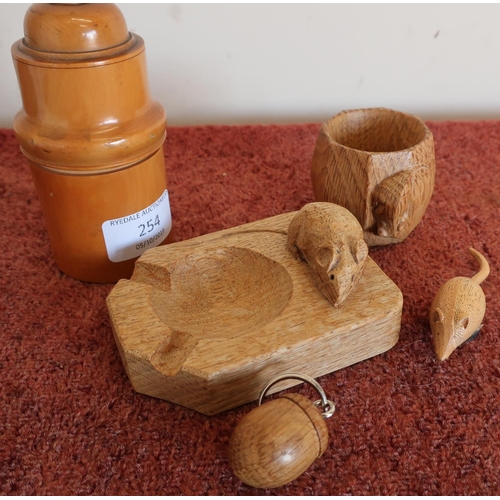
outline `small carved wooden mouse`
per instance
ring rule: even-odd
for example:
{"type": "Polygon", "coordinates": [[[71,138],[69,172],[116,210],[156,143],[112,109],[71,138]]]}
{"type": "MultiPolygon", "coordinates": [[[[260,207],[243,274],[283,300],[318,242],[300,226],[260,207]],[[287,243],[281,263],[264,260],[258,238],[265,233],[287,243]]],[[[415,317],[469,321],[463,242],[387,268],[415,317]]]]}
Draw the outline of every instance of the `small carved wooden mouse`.
{"type": "Polygon", "coordinates": [[[434,342],[435,352],[441,361],[446,360],[456,348],[479,332],[486,308],[485,294],[479,285],[490,273],[489,264],[483,256],[473,248],[469,248],[469,252],[474,256],[480,265],[480,271],[471,278],[461,277],[455,277],[446,282],[438,291],[431,305],[430,312],[430,324],[434,342]]]}
{"type": "Polygon", "coordinates": [[[412,169],[401,171],[385,179],[374,191],[372,196],[373,212],[376,225],[375,230],[378,236],[394,239],[395,242],[402,241],[410,234],[422,218],[429,203],[433,190],[433,173],[427,165],[418,165],[412,169]]]}
{"type": "Polygon", "coordinates": [[[325,202],[317,202],[305,205],[293,218],[288,228],[288,248],[295,257],[306,261],[311,268],[314,282],[319,289],[333,306],[338,307],[344,302],[361,278],[368,252],[368,247],[363,238],[363,230],[357,219],[346,209],[336,204],[325,202]]]}

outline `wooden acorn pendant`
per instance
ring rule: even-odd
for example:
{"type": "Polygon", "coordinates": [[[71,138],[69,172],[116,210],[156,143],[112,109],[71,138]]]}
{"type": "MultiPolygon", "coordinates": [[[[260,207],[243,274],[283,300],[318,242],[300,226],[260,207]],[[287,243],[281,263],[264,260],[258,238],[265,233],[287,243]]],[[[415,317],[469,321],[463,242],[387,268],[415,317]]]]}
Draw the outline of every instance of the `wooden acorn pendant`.
{"type": "Polygon", "coordinates": [[[328,445],[328,430],[324,420],[332,415],[335,409],[334,404],[327,399],[320,385],[313,379],[304,375],[291,373],[273,378],[262,391],[259,401],[259,406],[246,415],[239,423],[232,434],[229,445],[229,461],[235,475],[246,484],[259,488],[272,488],[282,486],[297,478],[319,457],[323,454],[328,445]],[[265,394],[271,386],[279,381],[292,378],[308,382],[316,388],[321,396],[321,400],[314,403],[300,394],[286,394],[279,398],[260,405],[265,394]],[[323,414],[317,408],[323,405],[323,414]]]}

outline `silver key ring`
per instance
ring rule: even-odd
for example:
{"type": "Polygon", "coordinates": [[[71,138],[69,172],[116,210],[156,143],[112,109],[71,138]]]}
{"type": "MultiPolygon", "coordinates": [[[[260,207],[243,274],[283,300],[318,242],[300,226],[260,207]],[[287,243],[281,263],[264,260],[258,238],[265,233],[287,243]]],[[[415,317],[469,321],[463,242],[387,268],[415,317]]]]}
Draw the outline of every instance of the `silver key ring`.
{"type": "Polygon", "coordinates": [[[319,383],[313,378],[303,374],[297,373],[284,373],[286,374],[279,375],[271,379],[263,389],[259,398],[258,404],[261,405],[263,399],[272,385],[284,380],[291,379],[299,380],[307,383],[314,387],[319,394],[321,399],[314,402],[314,405],[318,407],[322,406],[322,415],[324,419],[330,418],[335,411],[335,405],[332,401],[328,400],[325,393],[319,383]]]}

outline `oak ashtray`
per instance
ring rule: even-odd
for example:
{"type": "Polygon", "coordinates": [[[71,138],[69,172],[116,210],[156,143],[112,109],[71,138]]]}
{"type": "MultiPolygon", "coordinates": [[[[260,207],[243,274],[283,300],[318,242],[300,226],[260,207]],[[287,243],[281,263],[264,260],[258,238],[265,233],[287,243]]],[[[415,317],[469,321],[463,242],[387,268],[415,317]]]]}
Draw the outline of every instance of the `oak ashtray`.
{"type": "MultiPolygon", "coordinates": [[[[287,229],[296,211],[211,234],[147,251],[137,262],[131,279],[118,282],[108,297],[107,302],[116,342],[129,378],[136,391],[176,403],[210,415],[235,407],[258,398],[262,386],[274,376],[289,371],[305,372],[312,377],[318,377],[389,350],[398,340],[403,299],[400,290],[368,256],[362,278],[341,307],[333,307],[313,282],[309,266],[295,258],[287,248],[287,229]]],[[[276,385],[273,393],[298,383],[292,380],[276,385]]]]}

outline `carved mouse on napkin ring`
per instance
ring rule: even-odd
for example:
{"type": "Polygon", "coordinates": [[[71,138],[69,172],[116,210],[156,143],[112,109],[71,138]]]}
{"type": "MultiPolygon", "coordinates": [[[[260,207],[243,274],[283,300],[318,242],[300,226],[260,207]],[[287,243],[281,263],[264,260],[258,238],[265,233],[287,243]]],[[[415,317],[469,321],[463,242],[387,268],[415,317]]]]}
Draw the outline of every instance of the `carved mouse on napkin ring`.
{"type": "Polygon", "coordinates": [[[306,261],[312,270],[313,279],[318,288],[333,306],[338,307],[344,302],[361,278],[368,252],[368,247],[363,238],[363,230],[357,219],[346,209],[336,204],[325,202],[317,202],[305,205],[293,218],[288,228],[288,236],[287,245],[289,250],[296,258],[306,261]]]}

